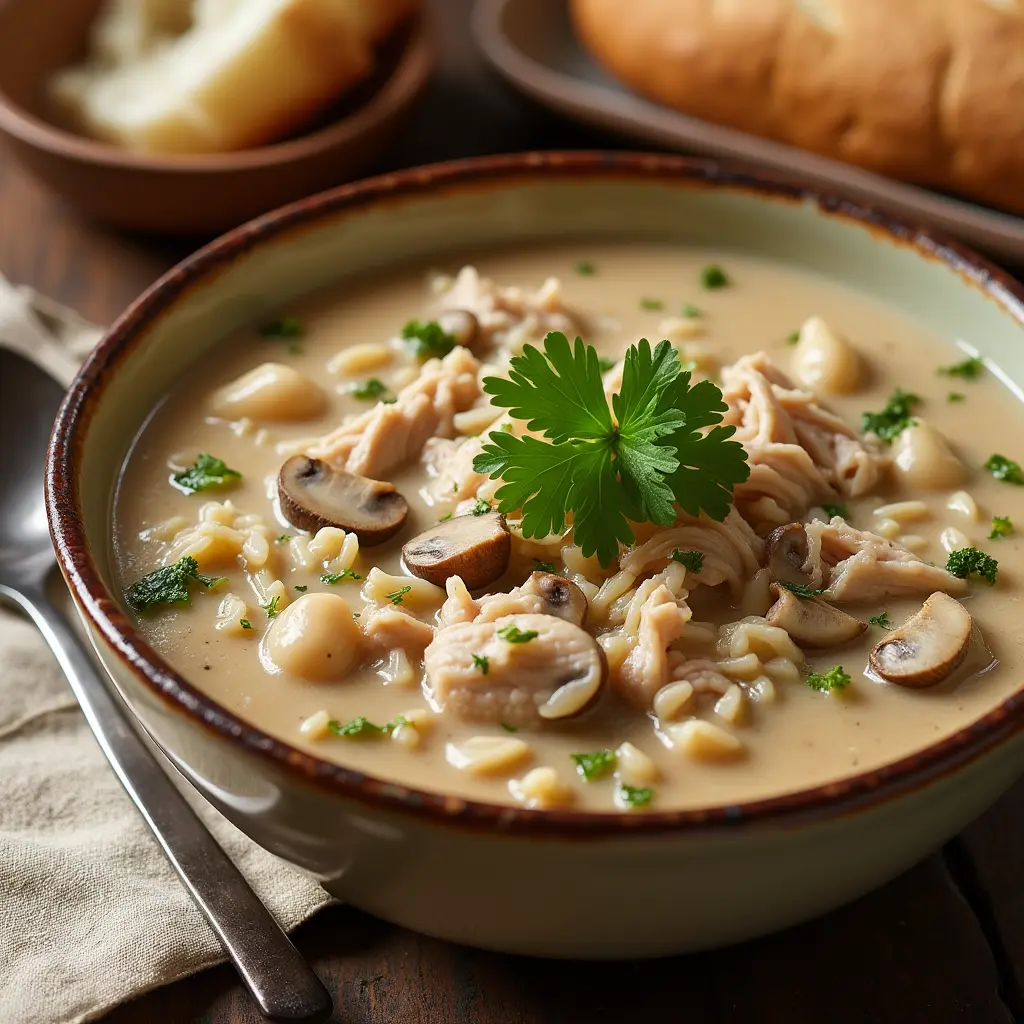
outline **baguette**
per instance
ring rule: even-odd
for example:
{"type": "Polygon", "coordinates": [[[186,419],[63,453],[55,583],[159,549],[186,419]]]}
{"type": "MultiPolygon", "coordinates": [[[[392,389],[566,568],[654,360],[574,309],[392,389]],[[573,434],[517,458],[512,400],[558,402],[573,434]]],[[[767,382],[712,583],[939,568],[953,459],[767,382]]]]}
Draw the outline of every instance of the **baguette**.
{"type": "Polygon", "coordinates": [[[128,0],[114,0],[94,28],[94,61],[57,73],[50,92],[65,118],[86,135],[136,151],[169,154],[225,152],[260,145],[284,136],[313,119],[320,110],[372,71],[374,47],[410,10],[413,0],[128,0]]]}
{"type": "Polygon", "coordinates": [[[1024,0],[686,0],[570,0],[575,30],[587,48],[612,75],[657,102],[705,120],[784,142],[897,178],[963,194],[1024,215],[1024,0]]]}

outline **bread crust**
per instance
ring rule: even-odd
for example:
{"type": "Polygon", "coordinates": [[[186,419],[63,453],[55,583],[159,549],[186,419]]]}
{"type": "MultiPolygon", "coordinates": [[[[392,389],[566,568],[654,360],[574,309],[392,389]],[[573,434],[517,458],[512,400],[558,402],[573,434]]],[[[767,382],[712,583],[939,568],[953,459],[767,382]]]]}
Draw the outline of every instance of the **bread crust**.
{"type": "Polygon", "coordinates": [[[910,182],[955,191],[1024,215],[1024,0],[607,0],[570,0],[575,31],[597,60],[613,75],[643,95],[687,114],[793,145],[910,182]]]}

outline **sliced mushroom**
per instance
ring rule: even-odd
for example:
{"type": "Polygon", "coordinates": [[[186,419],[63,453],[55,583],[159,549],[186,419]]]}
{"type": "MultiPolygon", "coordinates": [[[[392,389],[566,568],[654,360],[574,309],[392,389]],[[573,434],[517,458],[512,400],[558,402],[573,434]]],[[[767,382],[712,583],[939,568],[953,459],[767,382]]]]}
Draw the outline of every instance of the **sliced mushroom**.
{"type": "Polygon", "coordinates": [[[934,685],[946,678],[964,661],[970,646],[973,628],[972,617],[959,602],[942,592],[935,592],[927,599],[919,612],[874,647],[869,658],[870,667],[885,680],[907,687],[920,688],[934,685]]]}
{"type": "Polygon", "coordinates": [[[808,557],[808,540],[803,524],[791,523],[774,529],[765,539],[765,555],[772,582],[783,581],[795,583],[809,583],[810,577],[803,567],[808,557]]]}
{"type": "Polygon", "coordinates": [[[303,456],[295,456],[288,459],[281,468],[278,478],[278,491],[282,512],[287,520],[300,529],[311,531],[330,526],[354,532],[363,546],[378,545],[393,536],[405,523],[408,513],[408,506],[403,496],[388,482],[374,480],[334,468],[324,461],[303,456]]]}
{"type": "Polygon", "coordinates": [[[459,516],[442,522],[407,542],[403,548],[403,558],[410,573],[443,588],[449,576],[460,576],[468,589],[475,590],[488,585],[500,578],[508,567],[511,551],[511,538],[503,513],[492,512],[480,516],[472,515],[459,516]]]}
{"type": "Polygon", "coordinates": [[[557,574],[536,570],[519,589],[519,593],[539,596],[544,601],[546,613],[581,626],[588,610],[588,601],[582,590],[573,582],[557,574]]]}
{"type": "Polygon", "coordinates": [[[803,599],[776,584],[771,589],[777,600],[766,613],[766,619],[769,624],[784,629],[797,644],[804,647],[833,647],[849,642],[861,635],[868,628],[866,623],[816,597],[803,599]]]}
{"type": "Polygon", "coordinates": [[[441,313],[438,317],[437,322],[446,333],[453,337],[457,345],[472,348],[478,340],[479,328],[479,322],[476,316],[470,311],[461,309],[452,309],[441,313]]]}
{"type": "Polygon", "coordinates": [[[608,668],[604,652],[594,638],[582,628],[555,616],[531,613],[505,616],[494,621],[481,621],[452,625],[439,630],[424,654],[427,693],[436,709],[465,721],[535,728],[546,722],[579,715],[596,701],[607,680],[608,668]]]}

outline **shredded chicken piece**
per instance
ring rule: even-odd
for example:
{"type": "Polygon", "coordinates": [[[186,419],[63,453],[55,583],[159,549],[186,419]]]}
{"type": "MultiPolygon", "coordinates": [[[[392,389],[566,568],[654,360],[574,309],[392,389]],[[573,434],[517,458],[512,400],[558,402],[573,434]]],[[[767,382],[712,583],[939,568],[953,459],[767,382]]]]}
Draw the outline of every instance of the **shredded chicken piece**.
{"type": "Polygon", "coordinates": [[[679,601],[663,584],[650,595],[641,609],[639,629],[636,636],[631,638],[632,648],[613,679],[613,684],[625,698],[638,707],[649,708],[656,692],[671,680],[672,661],[668,651],[669,645],[679,639],[693,614],[685,603],[679,601]]]}
{"type": "Polygon", "coordinates": [[[453,433],[452,416],[471,407],[481,394],[478,376],[481,363],[463,347],[456,347],[441,360],[431,359],[424,364],[418,378],[400,391],[394,404],[379,403],[372,409],[321,437],[307,448],[306,454],[363,476],[378,478],[417,455],[431,436],[450,437],[453,433]]]}
{"type": "Polygon", "coordinates": [[[873,601],[886,598],[927,595],[939,590],[954,596],[967,592],[967,583],[938,567],[923,561],[919,556],[895,543],[868,531],[857,530],[839,517],[834,517],[829,524],[816,520],[804,526],[808,541],[808,555],[803,567],[810,575],[811,585],[825,590],[823,597],[828,601],[845,602],[873,601]]]}
{"type": "Polygon", "coordinates": [[[400,649],[414,653],[418,658],[435,637],[433,626],[396,607],[388,605],[365,612],[360,622],[361,629],[367,639],[386,652],[396,649],[400,649]]]}
{"type": "Polygon", "coordinates": [[[482,487],[489,482],[489,477],[473,470],[473,461],[485,445],[485,435],[457,440],[431,437],[423,448],[422,461],[432,480],[430,488],[435,497],[453,499],[459,501],[478,496],[482,487]]]}

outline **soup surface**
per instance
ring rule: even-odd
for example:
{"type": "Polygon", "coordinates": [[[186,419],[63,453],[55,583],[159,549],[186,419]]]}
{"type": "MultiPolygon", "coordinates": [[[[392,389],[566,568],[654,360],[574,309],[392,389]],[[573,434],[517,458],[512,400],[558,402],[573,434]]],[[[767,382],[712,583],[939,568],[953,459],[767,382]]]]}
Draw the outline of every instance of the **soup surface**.
{"type": "MultiPolygon", "coordinates": [[[[1021,407],[993,370],[970,359],[972,339],[936,339],[901,313],[808,274],[732,254],[644,244],[594,245],[473,253],[472,269],[415,267],[352,283],[281,311],[281,319],[229,338],[176,384],[141,432],[126,462],[116,498],[113,538],[121,579],[145,636],[171,664],[220,703],[274,736],[324,758],[411,786],[490,801],[628,812],[740,802],[821,784],[898,759],[968,724],[1007,697],[1021,683],[1021,546],[1011,524],[1024,524],[1024,488],[1012,465],[985,463],[996,453],[1013,460],[1024,426],[1021,407]],[[480,381],[508,373],[509,360],[552,331],[581,336],[602,355],[605,391],[620,389],[623,354],[641,338],[670,340],[686,368],[720,386],[751,469],[724,523],[680,512],[675,524],[636,523],[634,541],[605,566],[576,546],[571,526],[553,536],[524,538],[519,510],[509,510],[505,542],[492,479],[471,464],[492,431],[523,436],[526,422],[491,404],[480,381]],[[307,487],[310,464],[330,486],[361,476],[392,483],[409,508],[400,529],[378,544],[401,511],[399,498],[370,495],[371,526],[324,526],[307,487]],[[446,522],[454,562],[425,570],[440,586],[413,575],[402,545],[446,522]],[[973,547],[999,560],[996,585],[946,572],[948,555],[973,547]],[[871,424],[882,437],[861,434],[863,413],[887,411],[871,424]],[[489,580],[470,592],[460,576],[476,572],[489,580]],[[210,585],[181,573],[186,557],[210,585]],[[932,598],[905,635],[894,631],[932,598]]],[[[952,569],[993,571],[981,554],[953,555],[952,569]]]]}

